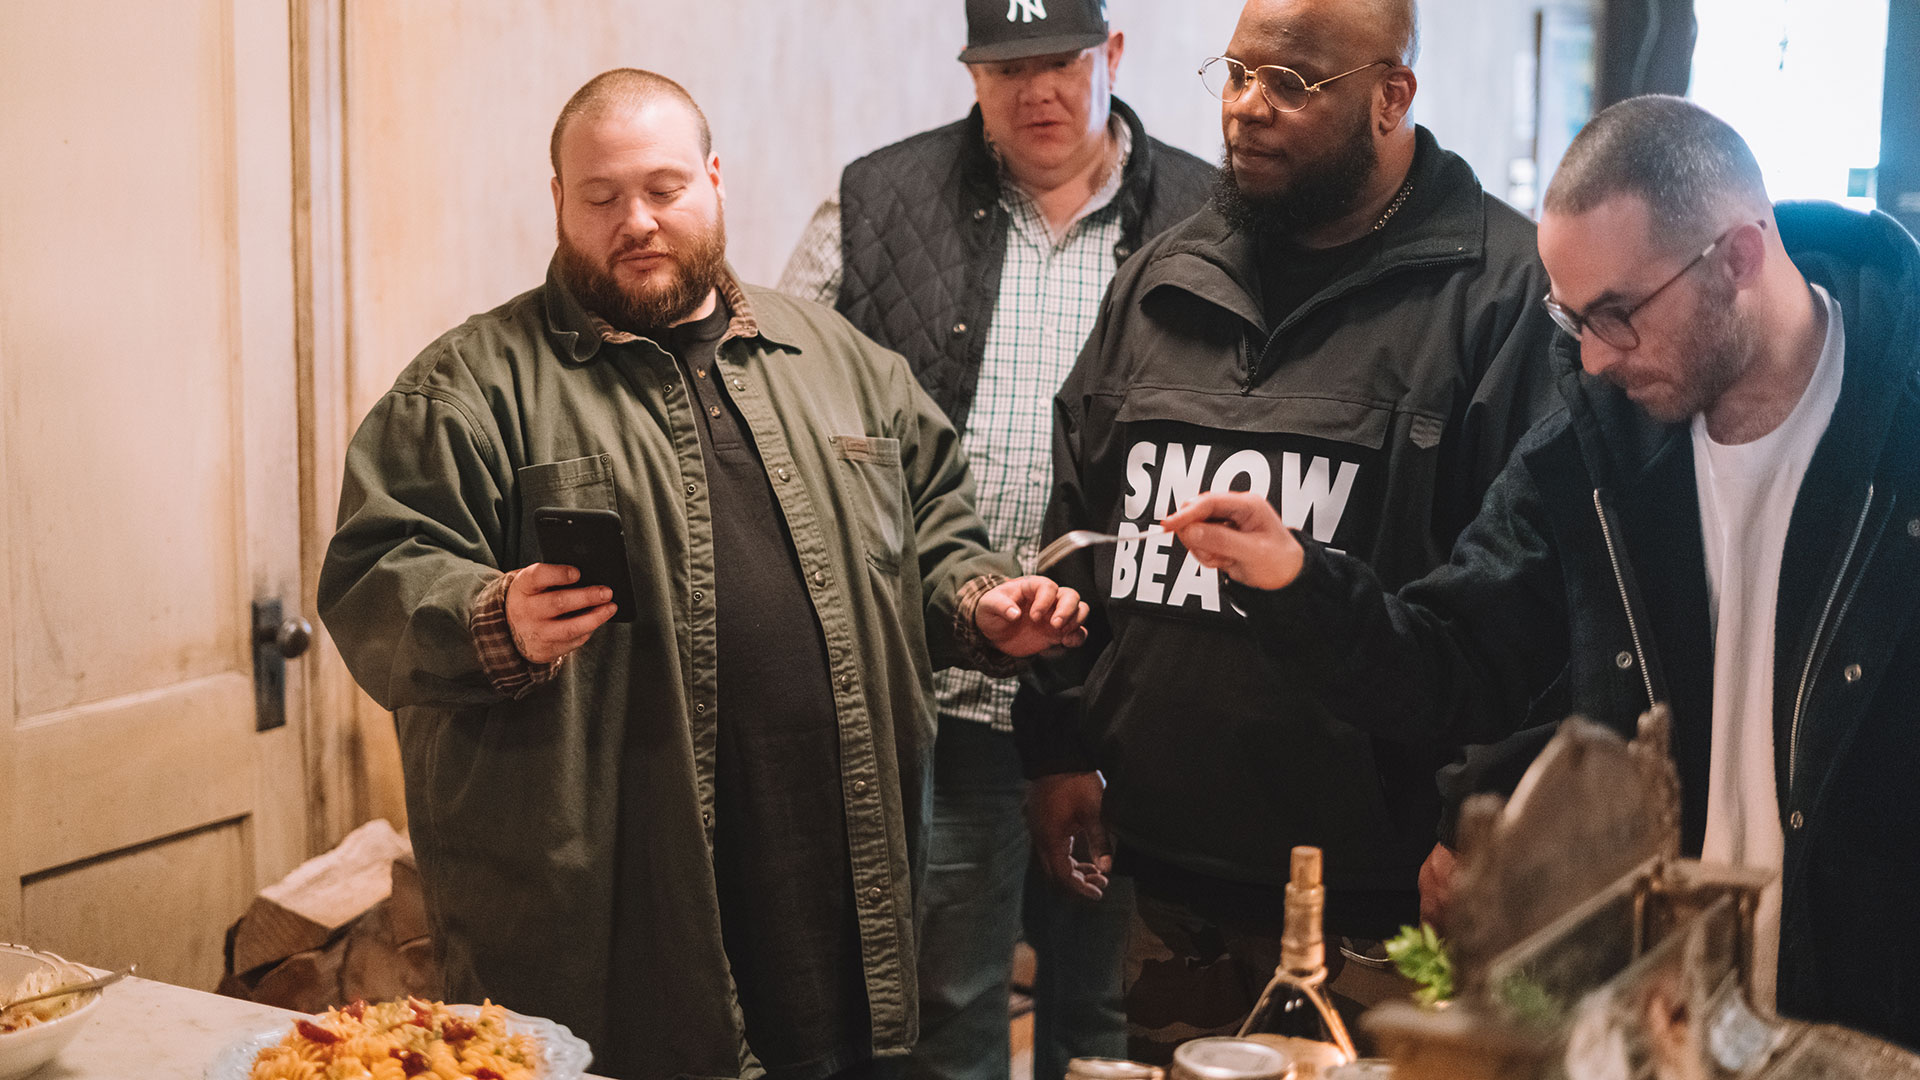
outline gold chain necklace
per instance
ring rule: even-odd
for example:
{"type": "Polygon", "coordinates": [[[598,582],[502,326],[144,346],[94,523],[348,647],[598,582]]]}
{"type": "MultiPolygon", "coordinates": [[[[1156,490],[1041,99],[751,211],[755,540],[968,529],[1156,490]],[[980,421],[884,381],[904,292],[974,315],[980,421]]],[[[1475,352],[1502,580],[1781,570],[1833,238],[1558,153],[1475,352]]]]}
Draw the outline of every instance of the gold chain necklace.
{"type": "Polygon", "coordinates": [[[1410,195],[1413,189],[1413,178],[1410,174],[1370,230],[1371,233],[1380,231],[1403,205],[1410,195]]]}

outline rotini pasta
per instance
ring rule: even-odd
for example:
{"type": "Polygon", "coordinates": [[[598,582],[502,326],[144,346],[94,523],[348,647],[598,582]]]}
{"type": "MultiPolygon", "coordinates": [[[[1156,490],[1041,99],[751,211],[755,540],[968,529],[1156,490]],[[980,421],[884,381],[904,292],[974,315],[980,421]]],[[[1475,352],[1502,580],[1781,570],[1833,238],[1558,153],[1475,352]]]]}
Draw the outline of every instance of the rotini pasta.
{"type": "Polygon", "coordinates": [[[445,1004],[412,998],[370,1005],[360,1001],[314,1018],[294,1021],[293,1030],[279,1044],[266,1048],[255,1058],[248,1080],[533,1080],[538,1051],[534,1036],[507,1032],[505,1009],[487,1002],[472,1021],[455,1015],[445,1004]]]}

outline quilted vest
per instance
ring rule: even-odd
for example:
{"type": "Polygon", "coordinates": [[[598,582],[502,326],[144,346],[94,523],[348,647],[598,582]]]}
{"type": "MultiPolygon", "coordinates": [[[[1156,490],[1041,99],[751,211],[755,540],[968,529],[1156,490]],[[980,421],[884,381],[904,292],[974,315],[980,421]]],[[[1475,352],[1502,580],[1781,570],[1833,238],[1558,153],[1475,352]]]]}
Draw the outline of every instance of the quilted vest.
{"type": "MultiPolygon", "coordinates": [[[[965,119],[880,149],[848,165],[841,179],[843,277],[836,306],[855,326],[881,344],[903,354],[924,387],[962,433],[974,397],[988,329],[996,304],[1010,221],[1000,202],[1000,169],[985,140],[978,106],[965,119]]],[[[1113,252],[1116,265],[1155,235],[1202,208],[1217,170],[1194,156],[1149,138],[1136,114],[1116,97],[1111,110],[1132,129],[1132,149],[1116,201],[1121,207],[1122,235],[1113,252]]]]}

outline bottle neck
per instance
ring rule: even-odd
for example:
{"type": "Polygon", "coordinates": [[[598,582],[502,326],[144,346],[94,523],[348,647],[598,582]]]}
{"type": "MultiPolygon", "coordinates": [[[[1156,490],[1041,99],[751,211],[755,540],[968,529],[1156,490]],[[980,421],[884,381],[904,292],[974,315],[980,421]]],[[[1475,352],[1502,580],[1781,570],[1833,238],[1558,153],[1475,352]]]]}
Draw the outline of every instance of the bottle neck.
{"type": "Polygon", "coordinates": [[[1325,949],[1322,928],[1325,895],[1324,888],[1317,885],[1303,887],[1290,883],[1285,890],[1285,921],[1281,944],[1280,965],[1282,970],[1301,975],[1317,972],[1323,978],[1326,970],[1325,949]]]}

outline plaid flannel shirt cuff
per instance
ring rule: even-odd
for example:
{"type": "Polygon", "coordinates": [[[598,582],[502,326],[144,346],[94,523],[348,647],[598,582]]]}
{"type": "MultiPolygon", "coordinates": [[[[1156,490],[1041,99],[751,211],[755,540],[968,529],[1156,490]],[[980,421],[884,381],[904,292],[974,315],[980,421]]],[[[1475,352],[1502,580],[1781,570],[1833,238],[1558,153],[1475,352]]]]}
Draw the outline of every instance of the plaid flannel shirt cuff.
{"type": "Polygon", "coordinates": [[[961,666],[995,678],[1009,677],[1020,673],[1028,667],[1025,659],[1009,656],[991,644],[978,627],[976,615],[980,600],[988,592],[1009,580],[1001,575],[987,574],[970,579],[958,589],[956,596],[954,633],[961,666]]]}
{"type": "Polygon", "coordinates": [[[482,669],[492,687],[510,699],[518,700],[555,677],[566,657],[536,665],[525,658],[514,643],[506,612],[507,592],[518,570],[501,575],[484,588],[475,600],[469,626],[482,669]]]}

